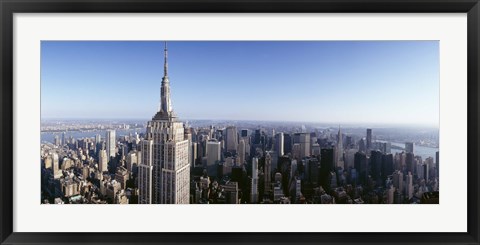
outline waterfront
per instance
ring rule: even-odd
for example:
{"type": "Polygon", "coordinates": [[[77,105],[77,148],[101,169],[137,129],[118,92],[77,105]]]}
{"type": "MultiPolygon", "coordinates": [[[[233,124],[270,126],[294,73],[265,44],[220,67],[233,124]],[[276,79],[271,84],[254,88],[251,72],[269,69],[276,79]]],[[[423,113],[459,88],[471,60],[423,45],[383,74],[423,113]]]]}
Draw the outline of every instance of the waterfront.
{"type": "MultiPolygon", "coordinates": [[[[72,137],[76,139],[87,138],[93,138],[99,134],[103,139],[106,134],[106,130],[93,130],[91,131],[66,131],[65,136],[68,140],[68,138],[72,137]]],[[[431,157],[435,159],[437,150],[439,152],[439,148],[430,147],[415,145],[414,154],[420,156],[424,159],[431,157]]],[[[41,142],[45,142],[54,143],[54,138],[57,134],[61,139],[62,135],[62,132],[41,132],[41,142]]],[[[137,133],[137,134],[141,134],[145,132],[145,129],[139,128],[135,129],[117,129],[116,132],[119,137],[126,136],[137,133]]],[[[392,145],[403,148],[405,147],[405,143],[391,142],[392,145]]],[[[404,150],[391,148],[391,154],[400,153],[404,150]]]]}
{"type": "MultiPolygon", "coordinates": [[[[438,149],[440,148],[428,147],[417,145],[415,145],[414,150],[414,155],[419,156],[421,156],[423,160],[424,160],[429,157],[431,157],[435,159],[436,155],[436,152],[440,150],[438,149]]],[[[391,144],[396,146],[404,148],[406,144],[402,143],[392,142],[391,144]]],[[[394,149],[392,147],[391,152],[392,154],[399,153],[400,153],[404,150],[394,149]]]]}
{"type": "MultiPolygon", "coordinates": [[[[95,138],[96,135],[100,135],[103,138],[105,138],[107,130],[93,130],[89,131],[69,131],[65,132],[65,138],[68,139],[72,136],[74,139],[89,138],[95,138]]],[[[54,143],[54,139],[57,134],[60,139],[62,138],[62,133],[64,132],[41,132],[41,142],[44,143],[46,142],[50,143],[54,143]]],[[[146,129],[140,128],[136,128],[138,129],[116,129],[116,132],[119,137],[123,136],[127,136],[130,134],[135,134],[135,132],[139,134],[144,133],[146,129]]]]}

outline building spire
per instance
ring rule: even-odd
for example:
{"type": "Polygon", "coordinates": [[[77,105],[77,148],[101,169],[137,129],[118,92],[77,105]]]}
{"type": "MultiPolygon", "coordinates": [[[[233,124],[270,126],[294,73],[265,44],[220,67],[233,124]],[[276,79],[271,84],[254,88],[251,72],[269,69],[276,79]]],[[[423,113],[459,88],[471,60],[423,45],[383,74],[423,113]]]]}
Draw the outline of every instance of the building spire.
{"type": "Polygon", "coordinates": [[[160,111],[163,118],[168,118],[173,116],[173,111],[170,96],[171,98],[170,89],[170,85],[168,75],[168,68],[167,57],[168,59],[167,52],[168,52],[167,48],[167,44],[165,41],[164,56],[164,75],[162,79],[161,86],[161,95],[160,108],[159,113],[160,111]]]}
{"type": "Polygon", "coordinates": [[[168,64],[167,60],[168,56],[167,43],[165,40],[164,55],[164,77],[167,77],[168,75],[168,64]]]}
{"type": "Polygon", "coordinates": [[[338,130],[338,144],[342,145],[342,137],[340,124],[339,123],[338,130]]]}

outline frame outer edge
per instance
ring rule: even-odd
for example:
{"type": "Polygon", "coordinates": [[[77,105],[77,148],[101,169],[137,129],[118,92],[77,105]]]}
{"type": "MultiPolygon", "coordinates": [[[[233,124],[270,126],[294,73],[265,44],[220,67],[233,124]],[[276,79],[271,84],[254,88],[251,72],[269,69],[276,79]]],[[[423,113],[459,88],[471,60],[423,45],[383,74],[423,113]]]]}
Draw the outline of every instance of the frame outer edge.
{"type": "Polygon", "coordinates": [[[1,109],[0,114],[2,118],[0,134],[0,140],[2,144],[0,148],[0,156],[2,156],[2,161],[0,161],[0,172],[1,180],[0,203],[1,217],[0,242],[3,242],[12,235],[13,231],[13,173],[12,169],[13,165],[13,115],[13,89],[13,29],[13,12],[11,7],[11,3],[1,0],[0,3],[0,10],[2,14],[1,37],[1,50],[2,54],[0,58],[0,72],[2,79],[0,83],[0,88],[1,100],[0,98],[1,109]]]}
{"type": "MultiPolygon", "coordinates": [[[[0,84],[0,115],[2,119],[0,131],[0,141],[3,145],[0,149],[1,160],[0,167],[0,244],[35,243],[42,243],[41,240],[32,240],[27,237],[35,239],[35,235],[13,233],[13,150],[13,73],[13,12],[26,6],[21,7],[13,1],[5,0],[0,0],[0,10],[2,23],[0,27],[0,39],[1,43],[0,68],[1,79],[0,84]]],[[[479,44],[480,36],[480,4],[477,0],[475,4],[468,12],[468,66],[468,93],[469,98],[468,109],[468,130],[469,134],[468,143],[468,159],[471,163],[468,167],[468,233],[474,242],[473,244],[479,244],[479,228],[478,224],[480,216],[478,210],[480,201],[478,176],[480,176],[479,168],[477,163],[480,159],[480,147],[479,142],[480,138],[479,123],[478,119],[480,111],[480,86],[479,74],[480,66],[479,62],[480,52],[479,44]]],[[[36,3],[48,4],[46,1],[32,1],[36,3]]],[[[58,3],[65,2],[55,0],[51,3],[58,3]]],[[[470,242],[465,243],[458,241],[458,244],[469,244],[470,242]]],[[[47,239],[47,244],[55,241],[47,239]]],[[[31,2],[31,1],[20,1],[20,3],[31,2]]],[[[98,244],[102,241],[92,242],[98,244]]],[[[84,3],[89,1],[81,1],[84,3]]]]}
{"type": "MultiPolygon", "coordinates": [[[[4,66],[3,60],[3,55],[5,51],[4,48],[4,33],[3,35],[5,25],[4,22],[4,1],[0,0],[0,11],[2,18],[2,23],[0,26],[0,53],[1,51],[0,60],[0,74],[3,74],[3,66],[4,66]]],[[[4,233],[5,222],[3,220],[4,212],[5,208],[3,204],[4,197],[2,192],[4,185],[0,181],[0,220],[1,218],[0,225],[0,244],[5,240],[4,233]]],[[[1,123],[0,136],[0,140],[3,139],[3,133],[5,129],[3,125],[3,119],[1,123]]],[[[2,99],[3,97],[3,75],[0,82],[0,93],[2,93],[2,99]]],[[[3,101],[0,100],[0,116],[4,117],[3,116],[3,101]]],[[[0,176],[3,177],[3,166],[0,161],[0,176]]],[[[0,148],[0,154],[7,153],[0,148]]]]}
{"type": "Polygon", "coordinates": [[[468,35],[467,39],[468,61],[468,93],[469,98],[467,113],[469,117],[467,130],[469,136],[467,148],[469,152],[467,158],[470,163],[468,170],[467,190],[470,195],[468,195],[468,216],[467,220],[468,228],[468,232],[478,245],[480,241],[479,234],[479,222],[480,218],[479,211],[480,196],[479,179],[480,173],[478,165],[480,158],[480,146],[479,142],[480,136],[479,126],[480,100],[480,79],[479,75],[480,65],[479,61],[480,53],[480,3],[478,2],[472,7],[468,13],[467,20],[468,35]],[[477,195],[472,195],[472,193],[477,193],[477,195]]]}

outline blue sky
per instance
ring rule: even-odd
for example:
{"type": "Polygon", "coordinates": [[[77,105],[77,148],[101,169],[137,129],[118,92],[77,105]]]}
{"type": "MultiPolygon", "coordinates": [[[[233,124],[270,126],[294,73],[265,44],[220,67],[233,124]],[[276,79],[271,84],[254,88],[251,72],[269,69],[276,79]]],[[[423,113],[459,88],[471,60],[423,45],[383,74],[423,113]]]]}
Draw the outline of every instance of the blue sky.
{"type": "MultiPolygon", "coordinates": [[[[181,119],[219,119],[293,121],[338,123],[377,123],[439,125],[439,42],[433,41],[169,41],[168,45],[169,55],[169,76],[171,84],[173,109],[181,119]]],[[[158,109],[161,79],[163,75],[163,41],[41,41],[41,100],[42,118],[109,118],[150,119],[158,109]]]]}

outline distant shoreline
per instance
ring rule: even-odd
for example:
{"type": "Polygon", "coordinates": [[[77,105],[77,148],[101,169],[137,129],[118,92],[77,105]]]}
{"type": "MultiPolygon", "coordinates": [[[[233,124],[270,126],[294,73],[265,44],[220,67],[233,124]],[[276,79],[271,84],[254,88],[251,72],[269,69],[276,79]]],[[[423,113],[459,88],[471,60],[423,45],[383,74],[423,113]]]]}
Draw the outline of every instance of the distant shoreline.
{"type": "MultiPolygon", "coordinates": [[[[204,122],[227,123],[235,122],[238,123],[259,123],[280,124],[287,125],[296,124],[312,126],[312,125],[324,127],[335,127],[342,126],[340,127],[363,128],[416,128],[435,129],[439,129],[438,124],[437,126],[433,125],[413,124],[400,124],[378,123],[366,123],[362,122],[356,123],[348,122],[344,123],[330,122],[320,122],[298,121],[259,120],[249,120],[219,119],[184,119],[180,118],[179,120],[183,122],[193,123],[196,122],[204,122]]],[[[98,122],[109,122],[114,124],[129,123],[146,123],[151,120],[151,118],[145,119],[120,119],[116,118],[108,119],[97,119],[53,118],[41,119],[41,125],[46,123],[63,122],[87,122],[91,123],[98,122]]]]}

